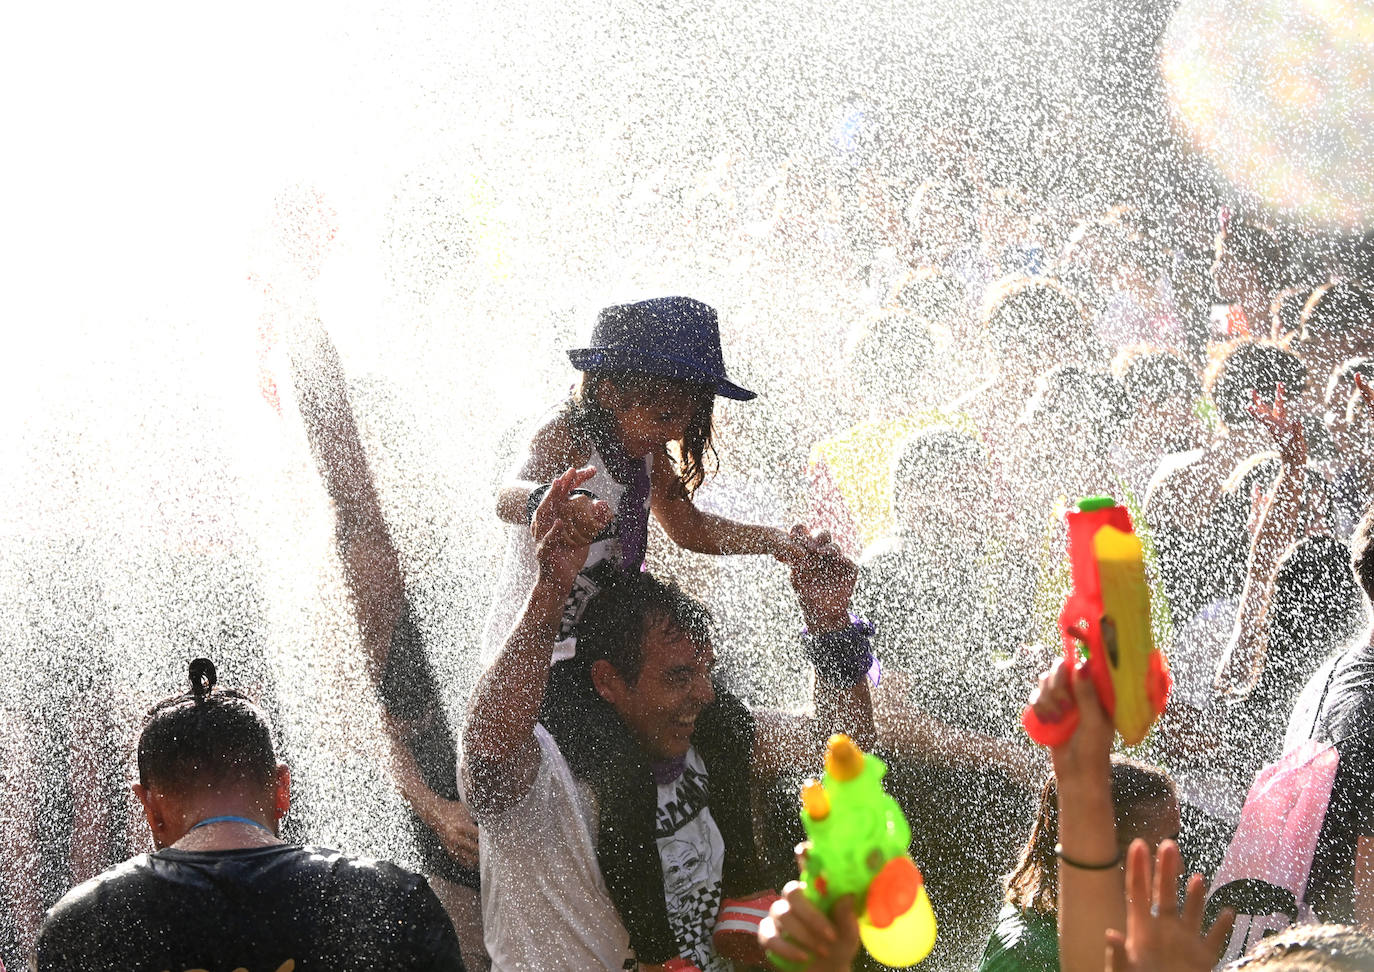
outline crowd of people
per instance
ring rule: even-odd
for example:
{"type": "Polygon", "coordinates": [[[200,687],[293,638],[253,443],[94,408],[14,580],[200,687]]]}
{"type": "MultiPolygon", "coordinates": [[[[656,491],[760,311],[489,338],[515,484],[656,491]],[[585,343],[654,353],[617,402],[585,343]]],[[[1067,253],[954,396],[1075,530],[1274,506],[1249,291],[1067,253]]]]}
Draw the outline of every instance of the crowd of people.
{"type": "Polygon", "coordinates": [[[845,342],[830,428],[809,448],[803,526],[742,522],[697,502],[715,457],[717,400],[755,397],[727,375],[716,309],[683,296],[606,307],[586,346],[568,352],[579,383],[542,421],[494,503],[511,541],[484,630],[483,672],[465,712],[447,711],[354,420],[341,363],[323,328],[302,326],[288,338],[295,394],[317,468],[335,508],[338,550],[423,873],[281,839],[291,784],[261,707],[217,683],[212,661],[190,662],[190,689],[153,707],[138,742],[138,795],[155,849],[75,888],[46,914],[34,954],[35,968],[729,969],[761,965],[771,955],[816,971],[864,964],[853,906],[822,915],[795,884],[796,792],[834,731],[884,755],[941,928],[932,965],[993,970],[1209,969],[1225,958],[1256,968],[1374,968],[1363,927],[1374,922],[1374,636],[1374,291],[1361,249],[1223,210],[1213,222],[1195,205],[1121,205],[1070,224],[1033,219],[1028,201],[952,170],[845,212],[835,232],[871,303],[845,342]],[[1154,734],[1128,756],[1113,752],[1114,727],[1087,680],[1060,659],[1059,611],[1071,586],[1063,514],[1077,498],[1101,494],[1125,504],[1145,545],[1154,638],[1170,657],[1174,690],[1154,734]],[[748,654],[703,602],[645,569],[652,543],[700,554],[766,556],[784,565],[806,628],[792,654],[811,669],[812,699],[805,716],[749,704],[715,656],[748,654]],[[1020,730],[1027,699],[1047,720],[1078,713],[1077,733],[1047,753],[1020,730]]]}

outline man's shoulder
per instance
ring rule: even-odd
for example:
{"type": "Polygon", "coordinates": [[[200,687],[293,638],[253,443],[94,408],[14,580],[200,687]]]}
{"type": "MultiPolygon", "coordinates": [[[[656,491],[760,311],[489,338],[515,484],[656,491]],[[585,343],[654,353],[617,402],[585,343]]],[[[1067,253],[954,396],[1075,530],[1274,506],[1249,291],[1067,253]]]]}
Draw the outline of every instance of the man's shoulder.
{"type": "Polygon", "coordinates": [[[72,888],[48,910],[44,920],[44,927],[66,925],[78,927],[110,902],[126,898],[137,899],[143,896],[150,881],[154,879],[149,855],[143,854],[120,863],[72,888]]]}
{"type": "Polygon", "coordinates": [[[342,883],[350,883],[402,894],[413,893],[428,883],[423,876],[391,861],[364,856],[347,854],[331,848],[315,845],[292,846],[289,862],[308,880],[312,875],[342,883]]]}
{"type": "Polygon", "coordinates": [[[405,897],[427,885],[424,876],[388,861],[348,854],[323,846],[286,844],[263,848],[210,852],[192,852],[170,849],[134,857],[73,888],[48,912],[54,922],[83,917],[100,910],[106,911],[133,903],[141,905],[157,900],[161,890],[179,896],[194,889],[206,890],[240,881],[251,884],[275,882],[307,892],[327,884],[340,890],[375,891],[380,895],[405,897]],[[213,883],[201,879],[212,872],[216,878],[213,883]]]}
{"type": "Polygon", "coordinates": [[[63,968],[200,967],[227,942],[254,958],[241,964],[276,968],[287,955],[318,968],[357,969],[374,967],[383,956],[396,959],[395,968],[461,968],[452,927],[424,877],[392,863],[316,846],[278,845],[207,853],[169,849],[127,861],[70,891],[45,917],[36,943],[35,964],[43,972],[63,968]]]}
{"type": "Polygon", "coordinates": [[[534,767],[528,785],[518,797],[503,801],[497,810],[482,810],[483,800],[474,798],[471,767],[465,754],[461,759],[459,776],[463,786],[463,795],[477,816],[479,825],[499,827],[504,821],[515,820],[520,827],[527,827],[536,822],[531,815],[536,815],[554,801],[558,792],[576,789],[577,785],[568,762],[551,733],[542,723],[536,723],[533,732],[534,767]]]}

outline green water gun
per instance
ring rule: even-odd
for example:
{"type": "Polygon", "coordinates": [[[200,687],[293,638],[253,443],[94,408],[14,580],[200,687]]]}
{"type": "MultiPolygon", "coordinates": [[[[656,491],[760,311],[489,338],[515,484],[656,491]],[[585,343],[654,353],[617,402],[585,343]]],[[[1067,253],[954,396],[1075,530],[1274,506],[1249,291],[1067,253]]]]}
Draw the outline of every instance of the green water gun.
{"type": "MultiPolygon", "coordinates": [[[[887,767],[879,757],[865,753],[842,733],[829,739],[822,781],[809,780],[803,787],[801,819],[810,843],[799,880],[807,897],[828,915],[840,897],[853,895],[862,944],[875,959],[889,966],[906,967],[922,961],[932,950],[936,935],[936,922],[921,873],[909,855],[910,827],[899,805],[881,786],[887,767]]],[[[773,959],[784,971],[797,966],[773,959]]]]}

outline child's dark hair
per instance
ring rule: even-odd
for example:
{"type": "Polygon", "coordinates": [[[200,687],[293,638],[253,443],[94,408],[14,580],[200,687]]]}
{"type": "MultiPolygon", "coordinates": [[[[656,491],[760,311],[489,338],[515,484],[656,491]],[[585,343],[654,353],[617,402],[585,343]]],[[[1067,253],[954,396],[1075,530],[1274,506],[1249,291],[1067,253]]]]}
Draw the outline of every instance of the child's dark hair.
{"type": "Polygon", "coordinates": [[[1090,327],[1081,304],[1063,284],[1049,278],[1014,276],[990,286],[984,298],[983,320],[988,336],[996,349],[1036,350],[1042,352],[1046,349],[1058,350],[1067,345],[1067,350],[1081,352],[1090,341],[1090,327]]]}
{"type": "Polygon", "coordinates": [[[706,645],[712,642],[713,621],[709,608],[682,592],[676,583],[660,581],[647,572],[618,572],[588,603],[577,629],[577,660],[589,666],[598,659],[608,660],[626,681],[633,685],[638,679],[643,663],[642,642],[653,625],[666,623],[684,632],[695,644],[706,645]]]}
{"type": "MultiPolygon", "coordinates": [[[[1051,773],[1042,790],[1039,812],[1017,866],[1005,881],[1005,900],[1022,909],[1047,914],[1057,912],[1058,888],[1058,863],[1054,850],[1059,841],[1059,809],[1056,777],[1051,773]]],[[[1142,822],[1137,815],[1142,804],[1177,799],[1174,782],[1164,769],[1114,754],[1111,765],[1111,790],[1119,839],[1140,829],[1142,822]]]]}
{"type": "Polygon", "coordinates": [[[151,782],[168,789],[184,789],[194,784],[243,782],[268,787],[275,777],[276,757],[271,728],[265,713],[248,697],[232,689],[216,689],[216,668],[209,659],[199,658],[189,662],[190,691],[160,701],[149,710],[138,742],[137,757],[140,783],[147,787],[151,782]]]}
{"type": "Polygon", "coordinates": [[[603,381],[609,381],[619,389],[643,402],[649,402],[668,391],[685,391],[694,396],[695,404],[692,417],[674,458],[679,481],[689,499],[714,469],[707,469],[708,455],[713,468],[716,457],[713,442],[714,389],[709,385],[624,370],[585,371],[574,396],[575,416],[582,431],[590,436],[594,444],[600,444],[614,435],[614,425],[609,414],[597,399],[597,389],[603,381]]]}
{"type": "Polygon", "coordinates": [[[1318,925],[1305,924],[1295,926],[1265,938],[1243,957],[1224,968],[1238,972],[1364,972],[1374,972],[1374,937],[1364,928],[1334,924],[1318,925]]]}

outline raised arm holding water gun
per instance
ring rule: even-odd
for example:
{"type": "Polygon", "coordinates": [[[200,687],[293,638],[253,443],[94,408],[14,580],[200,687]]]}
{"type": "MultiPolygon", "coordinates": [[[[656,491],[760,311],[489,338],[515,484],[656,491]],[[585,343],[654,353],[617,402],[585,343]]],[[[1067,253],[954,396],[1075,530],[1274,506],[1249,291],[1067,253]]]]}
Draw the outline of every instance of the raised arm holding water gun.
{"type": "MultiPolygon", "coordinates": [[[[1059,617],[1066,658],[1071,664],[1083,659],[1083,672],[1091,679],[1099,699],[1128,746],[1140,743],[1164,709],[1171,684],[1166,658],[1154,643],[1151,626],[1150,593],[1145,571],[1142,542],[1136,537],[1128,510],[1107,497],[1089,497],[1067,514],[1069,554],[1072,566],[1073,588],[1059,617]]],[[[1062,719],[1045,721],[1032,706],[1026,708],[1022,722],[1033,740],[1052,748],[1068,741],[1075,731],[1078,714],[1068,709],[1062,719]]]]}

